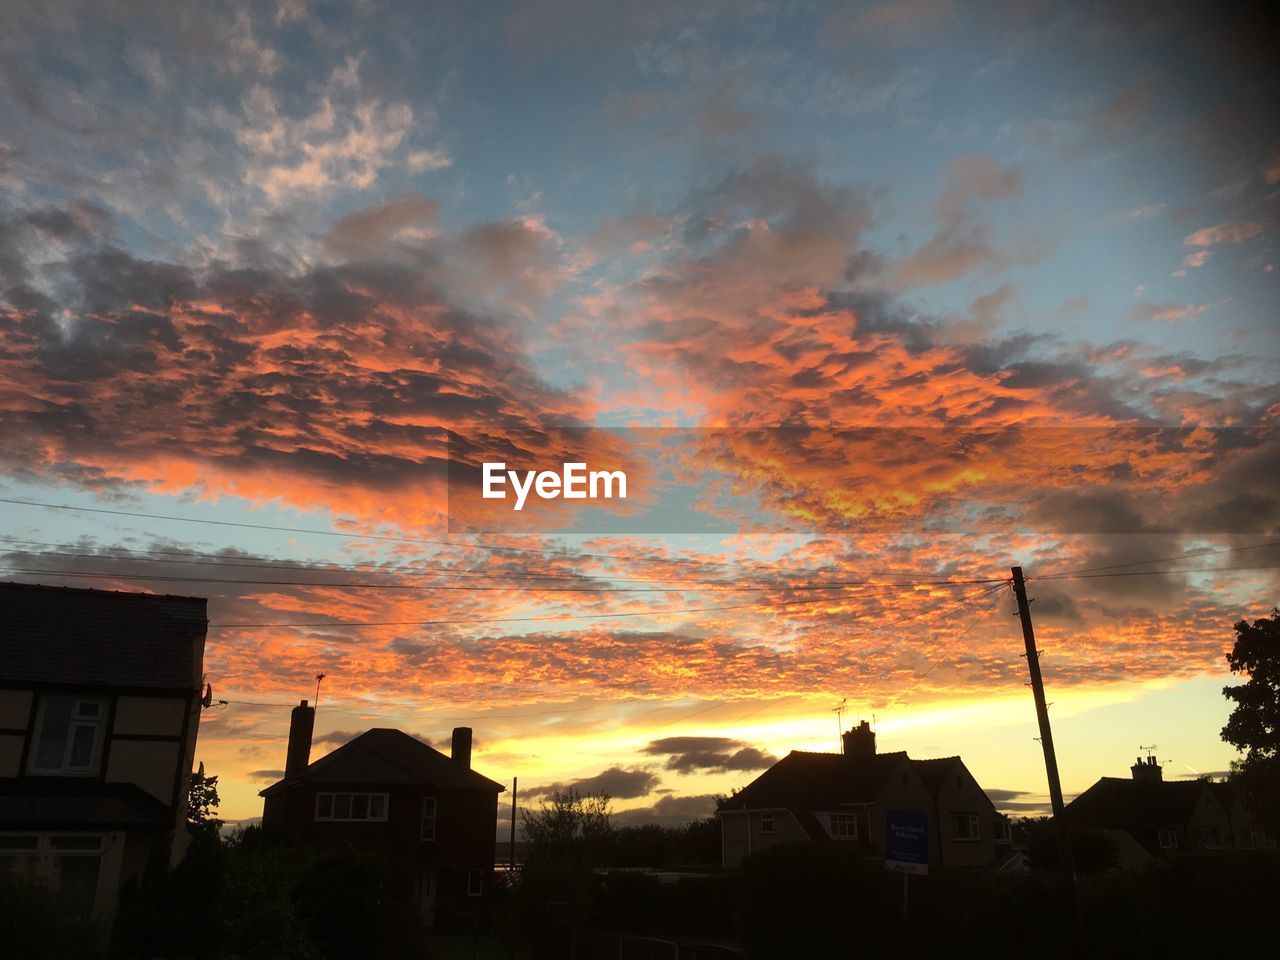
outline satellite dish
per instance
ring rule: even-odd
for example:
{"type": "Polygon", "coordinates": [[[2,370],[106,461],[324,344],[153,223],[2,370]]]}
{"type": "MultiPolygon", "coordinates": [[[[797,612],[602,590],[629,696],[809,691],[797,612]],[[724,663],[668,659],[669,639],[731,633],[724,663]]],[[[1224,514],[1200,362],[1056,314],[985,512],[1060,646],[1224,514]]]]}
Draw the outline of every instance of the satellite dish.
{"type": "Polygon", "coordinates": [[[200,701],[201,706],[206,709],[210,707],[212,703],[212,691],[211,684],[206,682],[205,689],[200,701]]]}

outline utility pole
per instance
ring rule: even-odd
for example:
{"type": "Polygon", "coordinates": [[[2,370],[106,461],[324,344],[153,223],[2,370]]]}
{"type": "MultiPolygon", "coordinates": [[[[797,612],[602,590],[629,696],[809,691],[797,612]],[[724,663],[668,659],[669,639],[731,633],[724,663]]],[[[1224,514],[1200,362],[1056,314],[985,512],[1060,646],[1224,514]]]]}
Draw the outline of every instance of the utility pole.
{"type": "Polygon", "coordinates": [[[1023,631],[1025,651],[1035,703],[1041,743],[1044,755],[1055,828],[1057,835],[1062,866],[1069,879],[1074,873],[1070,847],[1063,818],[1065,808],[1039,662],[1029,604],[1026,594],[1023,572],[1021,566],[1015,566],[1011,568],[1013,588],[1023,631]]]}
{"type": "Polygon", "coordinates": [[[510,834],[509,857],[509,876],[514,877],[516,861],[515,849],[518,784],[518,777],[513,777],[510,834]]]}

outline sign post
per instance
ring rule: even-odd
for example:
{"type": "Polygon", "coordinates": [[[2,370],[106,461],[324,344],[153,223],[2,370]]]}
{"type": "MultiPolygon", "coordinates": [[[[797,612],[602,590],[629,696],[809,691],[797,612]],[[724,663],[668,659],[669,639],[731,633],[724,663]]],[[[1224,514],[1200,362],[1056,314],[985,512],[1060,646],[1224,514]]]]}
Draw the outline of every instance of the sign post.
{"type": "Polygon", "coordinates": [[[907,920],[908,908],[908,884],[910,875],[928,875],[928,815],[917,811],[889,810],[886,815],[885,826],[885,866],[887,870],[901,873],[903,881],[903,897],[902,901],[903,919],[907,920]]]}

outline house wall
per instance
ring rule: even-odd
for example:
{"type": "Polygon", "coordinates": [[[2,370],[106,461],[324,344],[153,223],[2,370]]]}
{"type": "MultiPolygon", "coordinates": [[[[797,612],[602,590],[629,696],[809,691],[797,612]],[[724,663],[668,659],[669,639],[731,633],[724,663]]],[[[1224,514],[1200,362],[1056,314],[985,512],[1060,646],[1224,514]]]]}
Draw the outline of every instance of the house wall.
{"type": "Polygon", "coordinates": [[[331,784],[317,785],[302,783],[264,799],[263,831],[268,835],[319,848],[356,848],[375,854],[387,865],[392,881],[408,899],[418,867],[434,867],[441,895],[466,897],[467,871],[476,867],[483,871],[486,890],[491,882],[496,842],[498,793],[490,790],[440,790],[369,784],[331,784]],[[388,793],[387,821],[319,821],[315,819],[316,797],[321,792],[388,793]],[[421,840],[423,798],[432,796],[437,800],[435,840],[421,840]]]}
{"type": "MultiPolygon", "coordinates": [[[[49,688],[51,693],[82,693],[106,698],[108,730],[104,731],[97,772],[85,778],[30,774],[22,765],[28,738],[36,732],[30,728],[41,691],[10,689],[0,690],[0,778],[42,782],[51,792],[88,780],[136,784],[173,811],[173,819],[165,829],[90,831],[104,838],[91,918],[107,924],[114,915],[122,885],[140,878],[154,858],[166,853],[175,863],[189,840],[184,829],[186,782],[194,753],[200,705],[194,692],[186,698],[168,692],[152,694],[144,690],[116,694],[114,690],[67,684],[49,688]]],[[[65,830],[46,828],[40,834],[63,836],[85,832],[73,826],[65,830]]]]}
{"type": "Polygon", "coordinates": [[[985,793],[961,762],[956,762],[938,787],[937,808],[939,851],[941,863],[951,866],[988,866],[996,857],[995,828],[999,815],[985,793]],[[952,814],[977,813],[979,820],[979,837],[976,841],[959,838],[955,829],[952,814]]]}
{"type": "Polygon", "coordinates": [[[1127,829],[1109,828],[1101,831],[1115,843],[1117,851],[1117,866],[1123,869],[1129,869],[1143,867],[1155,861],[1152,855],[1127,829]]]}
{"type": "Polygon", "coordinates": [[[1230,818],[1227,812],[1211,793],[1207,786],[1204,786],[1188,821],[1186,843],[1182,849],[1195,852],[1218,852],[1230,848],[1232,835],[1230,818]],[[1201,836],[1201,830],[1206,827],[1215,830],[1219,839],[1217,846],[1206,846],[1201,836]]]}
{"type": "Polygon", "coordinates": [[[0,777],[16,777],[20,774],[22,757],[32,704],[32,693],[28,690],[0,689],[0,777]]]}
{"type": "Polygon", "coordinates": [[[782,808],[773,811],[729,811],[722,813],[722,853],[724,865],[730,867],[737,866],[747,856],[762,849],[780,844],[808,842],[810,838],[788,810],[782,808]],[[773,812],[774,830],[772,834],[763,832],[763,815],[767,812],[773,812]]]}

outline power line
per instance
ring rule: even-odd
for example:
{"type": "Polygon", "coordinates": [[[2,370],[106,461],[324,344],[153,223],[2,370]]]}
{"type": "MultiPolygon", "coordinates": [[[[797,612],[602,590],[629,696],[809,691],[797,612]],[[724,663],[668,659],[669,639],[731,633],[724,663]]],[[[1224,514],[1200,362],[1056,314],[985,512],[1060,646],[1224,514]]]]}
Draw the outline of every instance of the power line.
{"type": "MultiPolygon", "coordinates": [[[[566,592],[687,592],[690,587],[649,588],[602,586],[612,582],[670,582],[722,587],[735,590],[760,590],[768,588],[796,590],[825,589],[867,585],[910,586],[991,582],[990,578],[964,579],[934,578],[883,581],[872,578],[849,580],[834,580],[810,584],[791,583],[784,580],[699,580],[679,578],[660,578],[649,580],[637,578],[531,577],[527,579],[573,583],[583,587],[600,584],[592,589],[570,590],[566,592]]],[[[119,579],[157,580],[169,582],[328,586],[379,589],[424,589],[417,586],[402,584],[298,581],[202,577],[173,576],[51,569],[36,570],[11,567],[0,567],[7,572],[119,579]]],[[[313,573],[384,573],[391,575],[425,576],[430,574],[392,569],[366,571],[280,564],[241,564],[233,562],[169,560],[155,557],[138,557],[53,551],[11,551],[23,555],[198,565],[205,565],[275,570],[294,570],[313,573]]],[[[442,567],[438,572],[452,577],[505,580],[508,576],[442,567]]],[[[466,587],[429,584],[430,589],[477,590],[505,590],[509,587],[466,587]]],[[[537,586],[529,589],[565,591],[561,588],[537,586]]]]}
{"type": "Polygon", "coordinates": [[[698,613],[795,606],[816,603],[832,603],[859,598],[864,595],[845,594],[840,596],[809,598],[790,600],[769,600],[752,603],[696,608],[683,608],[671,610],[651,609],[637,612],[585,614],[567,613],[527,617],[451,619],[398,621],[276,622],[228,623],[209,623],[207,629],[310,628],[352,628],[386,626],[414,626],[465,625],[495,623],[608,619],[639,617],[658,617],[698,613]]]}
{"type": "Polygon", "coordinates": [[[25,500],[0,497],[0,502],[24,506],[176,522],[196,523],[216,526],[364,540],[381,542],[441,546],[459,549],[478,549],[542,557],[551,556],[562,556],[574,559],[597,559],[618,562],[634,562],[680,564],[717,567],[744,568],[744,564],[733,562],[650,556],[627,557],[614,554],[598,554],[548,548],[536,549],[481,543],[471,543],[433,538],[419,538],[372,534],[349,533],[332,530],[319,530],[286,526],[200,518],[25,500]]]}
{"type": "MultiPolygon", "coordinates": [[[[966,638],[975,629],[977,625],[995,606],[999,599],[999,591],[992,591],[992,596],[995,598],[992,603],[981,607],[975,612],[974,616],[964,631],[945,646],[938,657],[926,671],[918,676],[916,683],[922,682],[939,666],[946,661],[947,656],[954,647],[966,638]]],[[[914,689],[915,683],[908,690],[914,689]]]]}
{"type": "MultiPolygon", "coordinates": [[[[1088,573],[1161,563],[1213,555],[1222,555],[1256,550],[1271,547],[1280,546],[1280,541],[1272,541],[1264,543],[1216,550],[1201,550],[1168,557],[1075,569],[1061,572],[1055,576],[1063,576],[1067,574],[1077,574],[1088,573]]],[[[1048,579],[1051,575],[1038,575],[1026,579],[1048,579]]]]}
{"type": "MultiPolygon", "coordinates": [[[[484,586],[449,584],[409,584],[354,582],[326,582],[306,580],[280,580],[152,575],[121,572],[100,572],[0,567],[0,572],[28,575],[42,575],[100,579],[259,586],[295,586],[328,588],[386,590],[487,592],[510,592],[519,588],[512,586],[484,586]]],[[[943,584],[966,584],[985,581],[926,581],[883,583],[871,581],[846,581],[827,584],[791,584],[781,583],[757,586],[726,584],[726,589],[735,592],[761,592],[769,588],[781,590],[837,590],[863,586],[875,586],[891,588],[943,584]]],[[[523,587],[528,592],[576,593],[598,595],[613,593],[681,593],[696,592],[704,588],[658,587],[614,587],[603,585],[592,587],[558,587],[539,585],[523,587]]]]}
{"type": "Polygon", "coordinates": [[[1262,571],[1280,569],[1280,564],[1266,565],[1225,567],[1190,568],[1143,571],[1133,571],[1098,573],[1071,573],[1027,578],[1027,582],[1036,581],[1063,580],[1098,579],[1143,576],[1164,576],[1174,574],[1212,573],[1227,572],[1262,571]]]}

